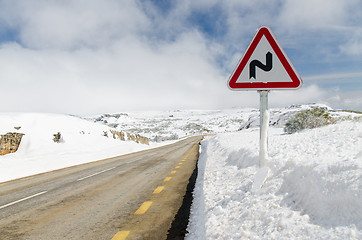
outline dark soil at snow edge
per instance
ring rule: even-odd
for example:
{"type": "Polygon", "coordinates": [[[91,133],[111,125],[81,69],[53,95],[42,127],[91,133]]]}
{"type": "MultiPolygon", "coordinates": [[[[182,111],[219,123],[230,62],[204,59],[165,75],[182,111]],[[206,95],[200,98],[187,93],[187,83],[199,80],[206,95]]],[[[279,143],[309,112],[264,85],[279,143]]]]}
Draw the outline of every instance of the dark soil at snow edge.
{"type": "Polygon", "coordinates": [[[184,239],[185,235],[189,232],[186,229],[188,225],[190,213],[191,206],[193,201],[193,192],[195,185],[197,177],[198,171],[198,161],[197,159],[195,168],[190,178],[189,179],[189,183],[188,183],[186,192],[184,196],[182,204],[176,215],[174,220],[172,223],[171,227],[168,232],[167,239],[168,240],[179,240],[184,239]]]}

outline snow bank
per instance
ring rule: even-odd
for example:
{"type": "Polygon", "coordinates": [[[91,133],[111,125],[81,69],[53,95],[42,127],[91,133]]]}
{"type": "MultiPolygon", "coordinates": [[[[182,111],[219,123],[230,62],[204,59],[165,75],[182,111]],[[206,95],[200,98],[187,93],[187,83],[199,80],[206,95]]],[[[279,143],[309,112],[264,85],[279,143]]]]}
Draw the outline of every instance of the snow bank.
{"type": "Polygon", "coordinates": [[[56,114],[16,113],[4,113],[0,115],[0,134],[4,134],[8,132],[14,132],[25,133],[17,152],[5,155],[0,157],[0,182],[44,172],[75,165],[102,159],[150,148],[148,145],[136,144],[135,142],[121,141],[118,139],[113,139],[110,132],[111,128],[103,124],[96,123],[71,116],[56,114]],[[52,136],[60,131],[63,141],[60,143],[55,143],[52,136]],[[108,137],[104,136],[104,132],[108,132],[108,137]],[[18,131],[13,127],[21,127],[18,131]]]}
{"type": "Polygon", "coordinates": [[[188,229],[189,233],[185,239],[362,239],[362,122],[344,122],[337,124],[289,135],[284,134],[281,128],[269,128],[269,154],[267,166],[270,170],[267,180],[258,191],[251,191],[258,171],[258,161],[259,129],[250,129],[237,133],[228,133],[206,138],[202,143],[199,164],[199,173],[195,188],[193,205],[188,229]]]}

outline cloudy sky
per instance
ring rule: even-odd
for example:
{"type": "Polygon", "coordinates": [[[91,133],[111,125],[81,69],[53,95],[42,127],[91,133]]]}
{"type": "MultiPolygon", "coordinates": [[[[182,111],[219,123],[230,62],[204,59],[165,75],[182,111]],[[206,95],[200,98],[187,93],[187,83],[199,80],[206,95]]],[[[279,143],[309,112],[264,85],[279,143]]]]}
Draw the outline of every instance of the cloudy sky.
{"type": "Polygon", "coordinates": [[[362,0],[258,0],[72,0],[0,0],[0,71],[1,97],[0,112],[47,112],[77,114],[91,114],[140,110],[211,109],[222,109],[236,107],[259,107],[259,95],[254,91],[232,91],[227,88],[228,79],[258,28],[264,24],[270,27],[304,82],[302,89],[291,91],[272,91],[269,95],[269,107],[283,107],[292,104],[319,102],[328,104],[334,108],[362,110],[362,0]]]}

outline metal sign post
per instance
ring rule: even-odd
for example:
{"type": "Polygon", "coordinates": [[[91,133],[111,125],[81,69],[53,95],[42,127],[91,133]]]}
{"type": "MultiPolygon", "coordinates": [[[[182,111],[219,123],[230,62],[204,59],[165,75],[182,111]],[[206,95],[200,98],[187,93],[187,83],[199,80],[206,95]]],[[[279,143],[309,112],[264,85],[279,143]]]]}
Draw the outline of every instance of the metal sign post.
{"type": "Polygon", "coordinates": [[[259,164],[260,168],[265,166],[268,153],[268,134],[269,122],[268,101],[268,95],[269,91],[267,90],[259,90],[260,98],[260,137],[259,160],[259,164]]]}

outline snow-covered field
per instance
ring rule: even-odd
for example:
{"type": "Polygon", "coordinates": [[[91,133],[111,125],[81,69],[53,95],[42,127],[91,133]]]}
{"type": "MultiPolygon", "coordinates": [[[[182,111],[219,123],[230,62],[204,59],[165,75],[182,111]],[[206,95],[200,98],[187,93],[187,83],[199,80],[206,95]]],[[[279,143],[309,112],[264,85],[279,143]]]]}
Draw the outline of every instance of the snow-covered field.
{"type": "MultiPolygon", "coordinates": [[[[107,125],[115,129],[138,134],[145,136],[155,141],[161,141],[167,139],[177,139],[193,135],[197,135],[215,133],[235,132],[241,129],[245,129],[259,126],[259,109],[247,108],[240,109],[239,108],[224,110],[186,110],[164,111],[134,112],[128,112],[105,114],[96,116],[88,117],[86,119],[107,125]]],[[[359,114],[344,112],[335,112],[329,107],[323,104],[310,104],[306,105],[294,105],[284,108],[275,108],[270,110],[270,121],[271,126],[279,127],[283,127],[286,121],[295,113],[304,109],[309,109],[315,107],[331,110],[330,114],[337,117],[346,116],[355,116],[359,114]]]]}
{"type": "Polygon", "coordinates": [[[194,198],[187,239],[199,240],[206,239],[362,239],[362,122],[361,114],[335,111],[321,104],[313,105],[299,105],[270,110],[269,147],[266,168],[258,169],[259,152],[259,114],[257,109],[236,109],[217,111],[186,110],[178,111],[136,112],[106,114],[90,117],[82,117],[54,114],[16,113],[0,113],[0,134],[11,132],[25,133],[18,151],[4,156],[0,156],[0,182],[61,168],[102,159],[166,144],[154,142],[169,139],[175,140],[192,135],[203,134],[217,134],[205,138],[200,147],[199,172],[194,193],[194,198]],[[331,115],[339,119],[336,124],[289,134],[283,132],[284,123],[297,111],[317,107],[328,109],[331,115]],[[155,140],[148,146],[129,141],[121,141],[112,137],[110,130],[125,131],[142,135],[155,140]],[[53,142],[53,134],[61,133],[63,141],[59,143],[53,142]],[[359,120],[350,120],[359,115],[359,120]],[[21,127],[18,131],[14,127],[21,127]]]}
{"type": "Polygon", "coordinates": [[[106,114],[90,117],[86,119],[103,123],[116,129],[139,134],[150,138],[155,141],[170,140],[186,137],[192,135],[196,135],[223,132],[236,132],[242,125],[242,124],[247,122],[250,116],[257,116],[259,110],[255,109],[230,109],[228,110],[186,110],[164,111],[136,112],[131,112],[110,114],[106,114]]]}
{"type": "Polygon", "coordinates": [[[269,170],[268,177],[261,188],[255,188],[256,181],[263,175],[264,169],[259,170],[258,163],[259,133],[258,128],[249,129],[236,133],[219,134],[207,138],[202,142],[199,163],[199,171],[194,194],[194,200],[188,229],[189,233],[186,239],[362,239],[362,121],[346,121],[337,124],[304,131],[290,135],[284,134],[281,128],[269,128],[269,154],[267,166],[269,170]]]}
{"type": "Polygon", "coordinates": [[[65,115],[55,114],[25,113],[2,113],[0,116],[0,134],[4,134],[8,132],[15,132],[24,133],[21,143],[17,152],[0,156],[0,182],[14,179],[39,173],[102,159],[159,146],[160,144],[151,143],[150,146],[136,143],[131,141],[122,141],[113,138],[110,132],[111,128],[103,124],[91,122],[77,117],[65,115]],[[62,143],[54,143],[52,134],[61,133],[62,139],[62,143]],[[104,132],[108,132],[108,137],[104,136],[104,132]],[[21,127],[18,131],[13,127],[21,127]]]}

